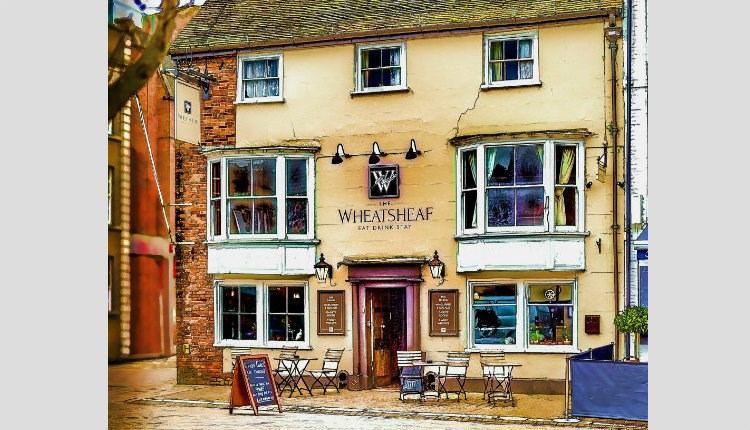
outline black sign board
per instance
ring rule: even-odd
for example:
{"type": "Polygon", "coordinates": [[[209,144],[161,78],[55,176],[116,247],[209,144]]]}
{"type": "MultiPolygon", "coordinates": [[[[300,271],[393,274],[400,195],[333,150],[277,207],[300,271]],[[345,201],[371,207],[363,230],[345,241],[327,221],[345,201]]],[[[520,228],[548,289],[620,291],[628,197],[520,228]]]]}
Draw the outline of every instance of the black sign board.
{"type": "Polygon", "coordinates": [[[234,407],[252,406],[254,414],[258,416],[258,406],[278,405],[279,413],[282,409],[268,356],[264,354],[256,355],[238,356],[235,361],[231,391],[229,411],[231,415],[234,407]]]}
{"type": "Polygon", "coordinates": [[[379,165],[377,166],[369,166],[368,174],[369,176],[368,182],[369,192],[368,194],[369,198],[395,198],[399,197],[399,165],[379,165]]]}

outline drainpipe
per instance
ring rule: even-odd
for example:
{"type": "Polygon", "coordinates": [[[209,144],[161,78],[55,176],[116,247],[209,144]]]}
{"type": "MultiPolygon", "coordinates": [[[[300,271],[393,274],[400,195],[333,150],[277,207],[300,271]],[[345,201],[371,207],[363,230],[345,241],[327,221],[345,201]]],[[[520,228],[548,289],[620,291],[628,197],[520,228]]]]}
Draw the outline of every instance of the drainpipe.
{"type": "MultiPolygon", "coordinates": [[[[626,122],[624,147],[625,159],[625,219],[624,223],[625,243],[626,252],[624,254],[625,260],[624,264],[625,270],[625,295],[626,305],[630,304],[631,288],[632,242],[631,233],[632,217],[631,210],[632,199],[631,190],[631,138],[631,115],[632,93],[632,37],[634,25],[633,22],[633,0],[627,0],[627,45],[626,72],[625,85],[627,85],[626,96],[626,122]]],[[[631,339],[628,334],[625,338],[625,346],[626,354],[631,355],[631,339]]],[[[638,345],[634,345],[633,348],[638,348],[638,345]]]]}
{"type": "MultiPolygon", "coordinates": [[[[618,175],[617,138],[618,134],[617,109],[617,101],[616,58],[618,46],[617,42],[621,35],[621,28],[615,27],[615,17],[612,13],[609,18],[609,27],[605,30],[606,37],[609,42],[611,67],[611,121],[608,127],[611,135],[613,155],[613,164],[612,189],[613,199],[612,203],[613,221],[612,227],[613,247],[613,270],[614,300],[615,314],[619,312],[619,272],[618,249],[618,232],[620,227],[618,223],[618,206],[617,202],[618,198],[618,175]]],[[[619,357],[619,334],[616,334],[615,351],[615,357],[619,357]]]]}

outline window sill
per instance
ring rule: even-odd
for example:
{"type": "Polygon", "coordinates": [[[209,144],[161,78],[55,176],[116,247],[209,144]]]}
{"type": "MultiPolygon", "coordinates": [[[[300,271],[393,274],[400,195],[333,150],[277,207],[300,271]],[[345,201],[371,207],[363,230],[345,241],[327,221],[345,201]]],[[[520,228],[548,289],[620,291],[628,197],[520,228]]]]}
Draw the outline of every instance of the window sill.
{"type": "Polygon", "coordinates": [[[289,239],[267,238],[262,239],[258,238],[246,238],[238,239],[235,238],[231,239],[218,239],[205,241],[202,243],[210,246],[217,245],[261,245],[265,244],[274,245],[316,245],[320,244],[320,239],[289,239]]]}
{"type": "Polygon", "coordinates": [[[253,104],[276,103],[285,103],[285,99],[282,97],[269,97],[265,98],[260,98],[244,100],[237,100],[233,102],[235,105],[248,104],[253,104]]]}
{"type": "Polygon", "coordinates": [[[556,353],[573,354],[582,352],[580,350],[570,345],[531,346],[525,348],[516,346],[509,347],[509,345],[501,344],[489,345],[485,348],[472,347],[463,349],[466,352],[475,353],[502,350],[506,353],[545,353],[543,354],[556,353]]]}
{"type": "MultiPolygon", "coordinates": [[[[233,341],[231,342],[222,342],[214,343],[213,347],[222,348],[241,348],[264,349],[280,349],[284,346],[280,345],[270,345],[258,343],[255,341],[233,341]]],[[[312,346],[308,345],[299,345],[294,342],[288,342],[283,345],[294,345],[298,346],[298,350],[302,351],[306,351],[313,350],[312,346]]]]}
{"type": "Polygon", "coordinates": [[[356,90],[349,93],[351,97],[359,96],[376,94],[393,93],[400,93],[409,92],[412,90],[408,87],[389,87],[387,88],[375,88],[364,90],[356,90]]]}
{"type": "Polygon", "coordinates": [[[525,80],[510,81],[497,83],[487,84],[483,84],[479,87],[483,91],[496,89],[509,88],[519,87],[534,86],[541,86],[542,82],[535,79],[525,80]]]}
{"type": "Polygon", "coordinates": [[[459,242],[482,239],[504,238],[571,238],[586,237],[590,235],[589,231],[578,232],[568,231],[562,232],[497,232],[483,233],[461,234],[454,236],[454,240],[459,242]]]}

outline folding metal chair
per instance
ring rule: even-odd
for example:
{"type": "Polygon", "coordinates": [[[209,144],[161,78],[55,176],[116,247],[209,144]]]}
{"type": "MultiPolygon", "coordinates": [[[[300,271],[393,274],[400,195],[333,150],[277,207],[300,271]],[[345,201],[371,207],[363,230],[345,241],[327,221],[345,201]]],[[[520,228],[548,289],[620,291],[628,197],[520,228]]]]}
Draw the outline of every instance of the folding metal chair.
{"type": "Polygon", "coordinates": [[[406,395],[415,394],[419,395],[420,401],[422,400],[423,390],[423,378],[421,366],[413,366],[414,361],[421,361],[423,357],[422,351],[397,351],[397,359],[399,375],[399,399],[403,401],[406,395]]]}
{"type": "Polygon", "coordinates": [[[294,388],[292,386],[293,379],[292,370],[296,367],[294,362],[298,347],[296,346],[282,346],[279,354],[277,366],[274,370],[274,376],[276,380],[278,390],[281,395],[284,389],[289,388],[293,392],[294,388]]]}
{"type": "Polygon", "coordinates": [[[448,400],[448,394],[453,393],[457,394],[457,401],[460,401],[460,394],[463,393],[466,401],[467,395],[464,386],[466,380],[466,376],[470,358],[470,353],[466,352],[449,352],[446,360],[447,364],[445,373],[438,375],[439,386],[438,389],[438,399],[443,392],[448,400]],[[446,383],[450,380],[455,381],[457,386],[457,390],[448,390],[446,383]]]}
{"type": "Polygon", "coordinates": [[[483,397],[487,397],[488,402],[496,403],[496,399],[500,399],[506,401],[510,401],[514,406],[512,395],[511,383],[513,366],[505,366],[505,355],[504,351],[480,352],[480,361],[482,368],[485,388],[484,389],[483,397]]]}
{"type": "Polygon", "coordinates": [[[323,390],[324,396],[328,387],[332,386],[339,392],[338,384],[334,381],[337,377],[339,364],[345,349],[338,349],[328,348],[324,356],[323,362],[321,370],[308,370],[307,372],[313,379],[313,381],[309,388],[311,389],[320,386],[323,390]],[[325,377],[325,381],[321,380],[325,377]]]}

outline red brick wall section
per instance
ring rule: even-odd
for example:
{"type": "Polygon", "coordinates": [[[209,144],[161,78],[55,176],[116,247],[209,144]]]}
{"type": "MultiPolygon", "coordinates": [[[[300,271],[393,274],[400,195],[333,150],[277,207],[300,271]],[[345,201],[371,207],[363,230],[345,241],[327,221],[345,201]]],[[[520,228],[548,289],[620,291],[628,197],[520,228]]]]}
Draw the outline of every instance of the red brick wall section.
{"type": "MultiPolygon", "coordinates": [[[[175,231],[178,242],[195,242],[195,245],[178,245],[176,250],[177,268],[176,290],[177,312],[177,383],[182,384],[231,385],[231,374],[222,372],[222,349],[214,347],[214,318],[213,277],[207,273],[206,218],[207,212],[206,201],[207,185],[205,156],[201,155],[199,146],[178,142],[176,146],[176,202],[192,202],[192,206],[177,207],[175,231]],[[184,351],[184,344],[189,344],[189,354],[184,351]]],[[[208,71],[218,80],[210,86],[211,98],[202,102],[201,129],[201,146],[235,146],[235,117],[236,61],[234,57],[228,56],[208,60],[208,71]]],[[[201,71],[206,63],[201,58],[200,65],[201,71]]]]}

